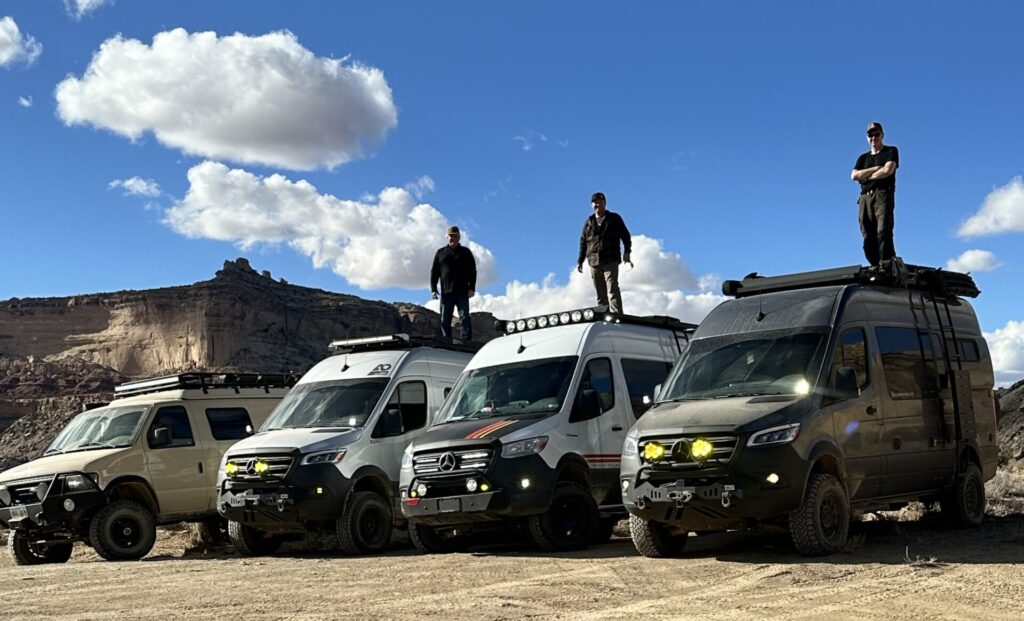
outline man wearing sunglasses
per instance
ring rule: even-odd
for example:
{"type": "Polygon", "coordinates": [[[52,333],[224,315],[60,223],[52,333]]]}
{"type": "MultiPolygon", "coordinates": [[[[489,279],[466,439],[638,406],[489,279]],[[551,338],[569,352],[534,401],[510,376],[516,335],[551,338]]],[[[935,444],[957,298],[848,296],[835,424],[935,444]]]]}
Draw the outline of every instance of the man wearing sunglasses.
{"type": "Polygon", "coordinates": [[[851,179],[860,183],[861,192],[858,201],[860,226],[863,238],[863,249],[867,260],[874,268],[885,262],[886,266],[896,256],[893,242],[894,214],[895,172],[899,165],[899,156],[897,147],[883,145],[884,132],[881,123],[873,122],[867,128],[867,141],[871,150],[860,155],[851,174],[851,179]]]}
{"type": "Polygon", "coordinates": [[[441,331],[443,339],[453,342],[452,321],[455,310],[459,313],[461,342],[468,343],[472,340],[472,325],[469,306],[469,299],[474,297],[477,274],[474,256],[468,247],[461,245],[461,234],[458,226],[449,226],[447,232],[447,244],[436,252],[431,269],[430,284],[433,299],[440,299],[441,331]]]}

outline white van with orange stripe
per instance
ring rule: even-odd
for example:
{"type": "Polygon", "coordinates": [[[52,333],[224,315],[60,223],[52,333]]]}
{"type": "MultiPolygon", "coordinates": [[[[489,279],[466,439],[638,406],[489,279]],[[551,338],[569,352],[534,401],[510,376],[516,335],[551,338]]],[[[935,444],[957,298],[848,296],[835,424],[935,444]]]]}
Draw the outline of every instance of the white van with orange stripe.
{"type": "Polygon", "coordinates": [[[601,309],[583,309],[503,323],[505,335],[486,344],[469,362],[432,425],[407,448],[403,457],[400,484],[402,510],[410,525],[410,537],[418,549],[427,552],[450,552],[484,540],[482,536],[514,526],[526,528],[539,546],[547,550],[577,549],[610,536],[613,523],[625,515],[617,483],[621,451],[627,431],[648,406],[656,386],[663,381],[695,326],[667,317],[639,317],[607,314],[601,309]]]}

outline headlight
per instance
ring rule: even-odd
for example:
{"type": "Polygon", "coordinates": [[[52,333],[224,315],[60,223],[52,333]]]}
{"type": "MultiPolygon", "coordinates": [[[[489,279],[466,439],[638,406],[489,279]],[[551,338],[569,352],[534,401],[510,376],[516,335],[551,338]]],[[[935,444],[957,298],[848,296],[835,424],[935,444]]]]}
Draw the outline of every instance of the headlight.
{"type": "Polygon", "coordinates": [[[627,435],[623,446],[622,453],[622,457],[635,457],[638,453],[638,442],[639,434],[634,427],[627,435]]]}
{"type": "Polygon", "coordinates": [[[412,469],[413,465],[413,447],[411,443],[406,448],[403,454],[401,462],[401,469],[412,469]]]}
{"type": "Polygon", "coordinates": [[[748,447],[782,444],[791,442],[796,439],[799,433],[800,427],[800,423],[795,423],[762,430],[752,435],[747,444],[748,447]]]}
{"type": "Polygon", "coordinates": [[[319,464],[336,463],[340,462],[346,453],[346,449],[337,449],[339,450],[326,451],[314,453],[305,456],[301,461],[301,465],[312,465],[319,464]]]}
{"type": "Polygon", "coordinates": [[[504,458],[512,458],[530,455],[538,453],[543,450],[546,445],[548,440],[548,436],[540,436],[503,445],[501,455],[504,458]]]}
{"type": "Polygon", "coordinates": [[[68,492],[77,492],[87,490],[95,487],[93,481],[85,475],[81,474],[64,475],[64,489],[68,492]]]}

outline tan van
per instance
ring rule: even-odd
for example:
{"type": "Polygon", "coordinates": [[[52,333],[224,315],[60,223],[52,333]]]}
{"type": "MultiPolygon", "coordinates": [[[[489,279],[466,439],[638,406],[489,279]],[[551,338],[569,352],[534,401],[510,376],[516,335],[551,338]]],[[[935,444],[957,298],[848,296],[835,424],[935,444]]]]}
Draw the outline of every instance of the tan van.
{"type": "Polygon", "coordinates": [[[78,415],[65,427],[40,458],[0,473],[0,525],[10,529],[8,548],[14,563],[23,565],[67,562],[75,540],[84,541],[106,560],[132,560],[144,557],[155,544],[155,525],[179,521],[210,522],[216,519],[216,478],[220,461],[226,449],[261,425],[298,377],[280,374],[214,374],[197,372],[138,381],[117,386],[113,402],[78,415]]]}

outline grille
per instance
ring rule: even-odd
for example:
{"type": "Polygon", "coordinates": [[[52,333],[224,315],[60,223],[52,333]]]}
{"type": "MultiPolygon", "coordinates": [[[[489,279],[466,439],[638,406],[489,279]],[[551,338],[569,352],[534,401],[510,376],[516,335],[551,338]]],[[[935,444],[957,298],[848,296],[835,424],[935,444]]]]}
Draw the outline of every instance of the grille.
{"type": "Polygon", "coordinates": [[[294,462],[294,455],[261,455],[253,456],[244,456],[230,457],[226,462],[234,464],[238,467],[238,471],[229,477],[232,481],[260,482],[279,481],[285,478],[294,462]],[[254,466],[257,461],[267,463],[269,467],[265,473],[255,473],[254,466]]]}
{"type": "Polygon", "coordinates": [[[11,496],[11,505],[26,505],[40,502],[45,496],[53,479],[51,476],[45,478],[19,481],[5,484],[11,496]]]}
{"type": "Polygon", "coordinates": [[[692,433],[668,436],[656,436],[641,439],[637,444],[641,459],[647,442],[656,441],[666,447],[667,453],[665,458],[655,463],[648,463],[651,467],[692,468],[704,467],[709,464],[726,463],[730,461],[737,448],[738,440],[737,435],[711,435],[692,433]],[[712,456],[703,464],[690,458],[688,452],[680,454],[680,447],[698,438],[702,438],[710,442],[713,447],[712,456]]]}
{"type": "Polygon", "coordinates": [[[493,450],[489,448],[475,448],[469,449],[433,452],[414,456],[413,463],[414,473],[418,475],[433,474],[457,474],[484,470],[490,462],[493,450]],[[449,454],[454,460],[453,468],[442,468],[448,463],[452,463],[446,458],[449,454]]]}

